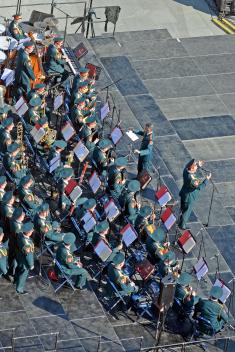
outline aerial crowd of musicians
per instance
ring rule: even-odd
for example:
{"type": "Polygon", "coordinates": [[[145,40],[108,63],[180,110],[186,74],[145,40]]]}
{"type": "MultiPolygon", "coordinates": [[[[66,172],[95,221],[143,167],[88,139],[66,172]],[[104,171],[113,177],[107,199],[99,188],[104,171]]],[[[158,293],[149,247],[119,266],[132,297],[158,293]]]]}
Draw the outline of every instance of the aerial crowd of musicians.
{"type": "MultiPolygon", "coordinates": [[[[141,186],[139,178],[128,179],[128,158],[117,155],[113,148],[113,144],[110,138],[101,135],[102,123],[96,110],[97,93],[95,87],[95,78],[90,76],[89,68],[80,67],[78,74],[72,77],[66,58],[61,51],[64,39],[54,34],[53,43],[48,45],[43,62],[44,80],[37,82],[29,56],[35,49],[35,41],[30,39],[18,50],[15,60],[15,79],[10,92],[10,97],[6,94],[4,102],[0,108],[0,148],[2,163],[0,182],[0,276],[15,285],[17,294],[27,294],[25,287],[29,273],[35,266],[35,248],[40,248],[42,241],[49,246],[60,266],[54,266],[54,280],[58,280],[64,274],[74,278],[74,287],[79,290],[87,290],[89,276],[86,266],[82,264],[83,251],[92,255],[95,262],[100,260],[93,250],[101,240],[111,249],[111,253],[105,263],[105,274],[123,296],[131,302],[133,296],[140,292],[140,286],[131,273],[125,270],[128,259],[128,252],[123,243],[119,223],[129,223],[137,234],[137,238],[132,245],[140,243],[145,250],[147,259],[154,265],[154,280],[160,281],[170,272],[176,280],[175,299],[178,304],[173,303],[173,308],[181,309],[187,318],[196,318],[199,314],[212,326],[214,333],[221,331],[228,319],[221,300],[223,292],[221,287],[213,286],[208,298],[200,298],[191,285],[194,277],[193,273],[181,272],[175,253],[167,240],[165,228],[159,225],[152,234],[144,231],[149,224],[154,223],[156,216],[151,206],[140,204],[141,186]],[[89,152],[82,166],[88,161],[88,170],[95,170],[104,184],[106,194],[109,199],[113,199],[120,209],[120,216],[112,222],[108,220],[100,201],[93,196],[81,196],[74,202],[69,198],[66,189],[70,181],[77,178],[78,163],[75,156],[70,152],[74,147],[74,138],[66,142],[55,124],[51,103],[51,93],[53,85],[67,97],[68,112],[63,118],[62,124],[69,120],[76,132],[75,141],[81,140],[89,152]],[[45,171],[44,179],[54,180],[53,188],[57,190],[57,210],[62,214],[70,214],[64,218],[68,221],[72,216],[82,229],[81,220],[87,212],[95,218],[96,224],[82,241],[72,223],[69,230],[65,230],[52,211],[50,196],[45,200],[34,194],[36,169],[30,149],[24,142],[27,136],[36,157],[48,164],[59,156],[61,164],[52,172],[39,170],[39,177],[45,171]],[[29,109],[20,118],[15,112],[13,106],[22,96],[29,109]],[[45,130],[45,134],[36,144],[29,133],[33,128],[45,130]]],[[[179,194],[181,213],[177,226],[182,232],[188,228],[189,218],[199,194],[206,187],[212,175],[208,173],[204,179],[197,177],[198,168],[203,162],[192,159],[185,167],[183,174],[183,185],[179,194]]],[[[134,151],[138,154],[137,177],[144,171],[152,174],[152,158],[154,141],[153,126],[147,120],[143,130],[132,131],[141,139],[140,147],[134,151]]],[[[18,41],[27,38],[20,23],[21,15],[14,15],[8,29],[10,35],[18,41]]]]}

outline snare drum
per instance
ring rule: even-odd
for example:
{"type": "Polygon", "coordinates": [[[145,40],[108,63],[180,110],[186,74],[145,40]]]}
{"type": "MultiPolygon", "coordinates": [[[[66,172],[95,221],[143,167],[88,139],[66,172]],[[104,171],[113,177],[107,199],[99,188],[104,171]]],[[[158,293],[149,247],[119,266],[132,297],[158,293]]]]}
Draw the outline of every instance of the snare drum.
{"type": "Polygon", "coordinates": [[[6,28],[3,24],[0,24],[0,35],[4,33],[5,32],[6,28]]]}
{"type": "Polygon", "coordinates": [[[4,52],[0,50],[0,64],[1,64],[6,60],[7,56],[4,52]]]}

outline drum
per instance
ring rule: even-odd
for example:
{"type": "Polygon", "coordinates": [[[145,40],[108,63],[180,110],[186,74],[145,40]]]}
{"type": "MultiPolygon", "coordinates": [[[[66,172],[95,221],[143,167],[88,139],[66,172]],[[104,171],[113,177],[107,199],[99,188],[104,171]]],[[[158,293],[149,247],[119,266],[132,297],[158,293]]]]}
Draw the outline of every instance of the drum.
{"type": "Polygon", "coordinates": [[[4,52],[0,50],[0,64],[1,64],[6,60],[7,56],[4,52]]]}
{"type": "Polygon", "coordinates": [[[0,24],[0,35],[4,33],[5,32],[6,28],[3,24],[0,24]]]}
{"type": "Polygon", "coordinates": [[[0,36],[0,50],[6,51],[7,50],[13,50],[17,45],[17,40],[14,39],[14,38],[7,36],[0,36]]]}

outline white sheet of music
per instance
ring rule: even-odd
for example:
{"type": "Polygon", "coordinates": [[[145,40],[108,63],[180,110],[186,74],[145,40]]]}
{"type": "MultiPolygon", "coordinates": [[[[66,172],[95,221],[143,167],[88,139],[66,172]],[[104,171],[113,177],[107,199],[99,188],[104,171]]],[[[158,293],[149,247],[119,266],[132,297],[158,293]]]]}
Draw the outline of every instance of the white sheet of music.
{"type": "Polygon", "coordinates": [[[5,68],[1,77],[1,80],[5,81],[5,85],[8,86],[14,81],[15,77],[15,71],[7,68],[5,68]]]}
{"type": "Polygon", "coordinates": [[[84,144],[80,141],[79,141],[75,147],[74,150],[74,152],[80,162],[84,161],[89,153],[89,151],[84,144]]]}
{"type": "Polygon", "coordinates": [[[107,205],[104,206],[104,209],[108,219],[111,223],[120,213],[118,209],[113,200],[112,200],[108,202],[107,205]]]}
{"type": "Polygon", "coordinates": [[[108,102],[102,107],[101,106],[100,116],[102,122],[107,116],[110,111],[109,105],[108,102]]]}
{"type": "Polygon", "coordinates": [[[14,106],[16,111],[16,113],[25,102],[24,98],[22,97],[20,97],[14,106]]]}
{"type": "Polygon", "coordinates": [[[217,279],[216,280],[213,286],[217,286],[222,288],[223,292],[223,294],[221,298],[219,300],[223,303],[225,303],[229,296],[230,296],[231,292],[231,291],[221,280],[217,279]]]}
{"type": "Polygon", "coordinates": [[[164,223],[165,226],[167,230],[170,230],[172,226],[173,226],[176,221],[176,218],[174,214],[172,213],[169,217],[164,223]]]}
{"type": "Polygon", "coordinates": [[[89,211],[88,210],[84,216],[83,216],[82,220],[84,223],[83,227],[86,232],[88,233],[93,229],[96,224],[96,220],[95,219],[89,211]]]}
{"type": "Polygon", "coordinates": [[[96,246],[94,250],[95,252],[102,261],[105,262],[109,257],[112,253],[112,251],[108,245],[102,240],[100,240],[96,246]]]}
{"type": "Polygon", "coordinates": [[[82,189],[78,186],[76,186],[69,195],[70,199],[74,202],[76,202],[76,201],[82,194],[82,189]]]}
{"type": "Polygon", "coordinates": [[[205,258],[200,258],[196,264],[195,263],[194,268],[196,275],[197,279],[200,281],[202,277],[203,277],[207,274],[208,270],[208,268],[207,264],[204,259],[205,258]]]}
{"type": "Polygon", "coordinates": [[[89,184],[94,194],[97,192],[101,185],[101,182],[97,173],[95,171],[90,178],[89,180],[89,184]]]}
{"type": "Polygon", "coordinates": [[[115,127],[111,133],[111,138],[113,142],[115,145],[119,142],[123,135],[123,134],[120,128],[119,127],[115,127]]]}
{"type": "Polygon", "coordinates": [[[32,136],[36,143],[39,143],[41,139],[42,139],[45,134],[45,130],[42,127],[38,129],[35,126],[30,132],[31,136],[32,136]]]}
{"type": "Polygon", "coordinates": [[[68,121],[65,126],[61,129],[63,130],[61,131],[64,138],[66,142],[75,134],[75,131],[71,124],[68,121]]]}
{"type": "Polygon", "coordinates": [[[164,207],[172,198],[169,192],[166,192],[159,200],[158,198],[158,202],[161,207],[164,207]]]}
{"type": "Polygon", "coordinates": [[[138,135],[137,135],[132,131],[130,130],[126,132],[126,134],[131,140],[132,141],[134,142],[138,140],[139,139],[138,135]]]}
{"type": "Polygon", "coordinates": [[[52,173],[56,168],[60,166],[61,162],[61,158],[60,154],[58,155],[51,160],[49,166],[49,172],[52,173]]]}
{"type": "Polygon", "coordinates": [[[63,104],[64,100],[64,96],[63,94],[59,94],[59,95],[55,97],[54,102],[54,110],[55,110],[59,109],[62,104],[63,104]]]}
{"type": "Polygon", "coordinates": [[[129,247],[137,238],[137,236],[135,232],[131,226],[130,224],[123,233],[122,231],[122,239],[126,246],[127,247],[129,247]]]}

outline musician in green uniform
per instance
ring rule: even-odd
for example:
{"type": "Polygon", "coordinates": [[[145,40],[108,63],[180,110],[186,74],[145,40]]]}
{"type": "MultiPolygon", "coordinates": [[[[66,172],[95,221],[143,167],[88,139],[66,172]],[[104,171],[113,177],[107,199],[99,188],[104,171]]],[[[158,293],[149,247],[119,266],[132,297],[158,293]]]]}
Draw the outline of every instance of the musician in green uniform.
{"type": "Polygon", "coordinates": [[[40,97],[32,97],[29,102],[29,108],[25,114],[24,115],[24,121],[31,126],[29,126],[29,131],[40,119],[41,118],[39,110],[42,102],[42,101],[40,97]]]}
{"type": "Polygon", "coordinates": [[[175,253],[173,251],[169,250],[168,250],[166,254],[162,257],[164,258],[162,260],[161,258],[158,264],[158,275],[161,279],[170,273],[175,274],[173,273],[178,274],[179,270],[179,264],[176,259],[175,253]]]}
{"type": "Polygon", "coordinates": [[[168,249],[168,245],[165,241],[166,237],[166,235],[162,227],[158,227],[152,232],[154,233],[148,233],[148,235],[146,241],[146,247],[147,251],[151,257],[151,258],[154,262],[158,262],[165,257],[164,256],[164,255],[168,249]]]}
{"type": "Polygon", "coordinates": [[[106,175],[106,169],[108,165],[109,162],[107,154],[111,147],[111,141],[108,139],[102,139],[94,149],[93,154],[93,159],[96,164],[98,172],[101,173],[105,173],[106,175]]]}
{"type": "Polygon", "coordinates": [[[34,266],[34,244],[31,238],[32,234],[34,230],[34,226],[32,222],[26,222],[22,227],[21,231],[17,237],[17,265],[15,274],[16,292],[20,294],[25,294],[28,292],[23,290],[30,270],[33,270],[34,266]]]}
{"type": "Polygon", "coordinates": [[[34,217],[34,226],[35,230],[39,236],[44,236],[46,232],[47,232],[52,229],[51,222],[51,218],[49,204],[47,203],[42,203],[34,217]]]}
{"type": "Polygon", "coordinates": [[[65,193],[65,189],[69,182],[72,178],[74,174],[73,169],[69,167],[64,167],[60,172],[60,179],[58,183],[59,197],[59,207],[63,210],[68,209],[72,204],[71,200],[68,197],[65,193]]]}
{"type": "Polygon", "coordinates": [[[74,104],[71,110],[70,111],[70,118],[73,124],[77,129],[78,130],[83,126],[85,117],[85,113],[84,109],[86,104],[86,100],[84,96],[77,98],[74,100],[74,104]]]}
{"type": "Polygon", "coordinates": [[[148,123],[145,126],[144,131],[134,131],[135,134],[143,136],[140,148],[140,150],[135,150],[139,155],[138,163],[138,167],[137,168],[139,173],[144,170],[145,170],[150,173],[151,169],[151,163],[153,151],[153,141],[154,139],[153,128],[152,124],[148,123]]]}
{"type": "MultiPolygon", "coordinates": [[[[196,293],[192,288],[190,285],[193,279],[192,275],[186,272],[182,272],[180,276],[177,281],[175,292],[175,300],[179,301],[184,312],[186,316],[190,316],[194,312],[195,304],[197,304],[199,300],[199,298],[196,294],[196,293]]],[[[178,309],[178,306],[175,302],[173,307],[174,307],[178,309]]]]}
{"type": "Polygon", "coordinates": [[[7,185],[7,181],[6,176],[0,176],[0,202],[2,202],[3,197],[6,191],[5,190],[5,189],[7,185]]]}
{"type": "Polygon", "coordinates": [[[27,170],[25,166],[24,164],[23,166],[22,159],[20,153],[20,147],[18,143],[15,142],[9,145],[8,144],[7,153],[6,152],[4,156],[3,159],[3,164],[5,168],[10,174],[16,184],[18,185],[22,177],[26,175],[27,170]]]}
{"type": "Polygon", "coordinates": [[[87,98],[87,95],[89,91],[88,86],[89,82],[87,81],[80,81],[76,90],[72,90],[71,97],[70,106],[73,106],[77,98],[78,99],[79,99],[83,97],[87,98]]]}
{"type": "MultiPolygon", "coordinates": [[[[100,240],[103,240],[108,246],[109,244],[109,242],[107,237],[110,229],[109,224],[107,220],[102,220],[104,221],[99,222],[95,227],[93,232],[91,242],[94,248],[97,245],[100,240]]],[[[91,236],[88,236],[88,242],[90,238],[89,237],[91,236]]]]}
{"type": "Polygon", "coordinates": [[[33,188],[34,184],[34,180],[32,175],[28,174],[22,178],[20,182],[18,191],[19,197],[21,201],[27,208],[32,215],[35,214],[39,207],[42,203],[42,199],[41,199],[36,196],[33,188]]]}
{"type": "Polygon", "coordinates": [[[1,215],[5,222],[7,219],[10,220],[12,216],[14,211],[14,207],[15,197],[13,191],[7,191],[4,195],[2,199],[1,206],[1,215]]]}
{"type": "Polygon", "coordinates": [[[11,131],[13,130],[14,126],[13,118],[10,117],[6,119],[1,123],[0,136],[0,151],[1,153],[5,153],[7,152],[7,148],[12,142],[11,131]]]}
{"type": "Polygon", "coordinates": [[[55,140],[55,141],[52,145],[49,151],[48,158],[47,160],[49,164],[51,163],[53,159],[61,157],[60,158],[61,162],[64,162],[65,160],[65,156],[64,158],[63,152],[66,148],[67,147],[67,143],[63,140],[55,140]]]}
{"type": "Polygon", "coordinates": [[[95,209],[97,204],[95,199],[94,198],[90,198],[88,199],[83,197],[78,200],[78,203],[79,207],[77,207],[74,213],[74,215],[79,222],[81,221],[81,220],[88,211],[95,219],[97,216],[95,209]]]}
{"type": "MultiPolygon", "coordinates": [[[[85,288],[88,276],[88,272],[82,267],[82,263],[80,262],[79,258],[75,257],[71,249],[71,247],[75,242],[76,238],[74,234],[72,233],[66,233],[63,239],[63,243],[60,244],[57,250],[56,255],[56,259],[60,264],[62,268],[65,273],[66,274],[70,276],[76,276],[75,286],[76,288],[81,290],[85,288]]],[[[58,269],[56,265],[57,276],[61,275],[58,269]]]]}
{"type": "Polygon", "coordinates": [[[8,269],[8,241],[4,242],[3,243],[4,233],[2,227],[0,227],[0,277],[6,277],[8,269]]]}
{"type": "Polygon", "coordinates": [[[1,107],[0,108],[0,123],[2,123],[8,116],[10,109],[11,111],[11,106],[6,104],[5,104],[1,107]]]}
{"type": "Polygon", "coordinates": [[[13,19],[10,24],[8,29],[12,37],[18,41],[27,37],[25,34],[23,29],[21,25],[20,26],[20,21],[22,18],[23,17],[19,14],[15,14],[14,16],[13,14],[13,19]]]}
{"type": "Polygon", "coordinates": [[[120,157],[115,160],[114,164],[109,167],[108,174],[108,182],[109,190],[112,196],[119,200],[119,198],[121,195],[125,187],[126,181],[126,174],[127,158],[123,157],[120,157]]]}
{"type": "Polygon", "coordinates": [[[144,228],[148,225],[152,224],[156,216],[155,215],[151,207],[147,205],[141,207],[134,224],[134,226],[136,230],[139,234],[141,234],[144,228]]]}
{"type": "Polygon", "coordinates": [[[51,230],[47,231],[45,234],[45,240],[50,243],[57,244],[63,241],[63,237],[66,235],[62,232],[61,231],[61,227],[60,223],[56,221],[52,221],[51,226],[51,230]]]}
{"type": "MultiPolygon", "coordinates": [[[[223,295],[223,291],[221,287],[215,286],[213,286],[210,292],[210,296],[209,299],[200,299],[198,303],[195,308],[196,314],[201,316],[206,319],[210,321],[211,325],[214,330],[215,333],[218,333],[224,326],[228,321],[228,315],[225,313],[224,309],[223,304],[220,303],[220,300],[223,295]]],[[[205,326],[204,328],[203,323],[199,325],[200,330],[204,331],[205,326]]]]}
{"type": "Polygon", "coordinates": [[[89,69],[85,67],[80,67],[78,71],[78,73],[74,78],[73,80],[72,91],[76,91],[78,88],[79,83],[85,81],[87,81],[89,77],[89,69]]]}
{"type": "Polygon", "coordinates": [[[125,214],[128,218],[131,223],[134,224],[139,213],[140,205],[139,193],[140,189],[140,182],[136,180],[132,180],[128,183],[127,190],[124,194],[123,201],[124,199],[124,208],[125,208],[124,212],[125,214]]]}
{"type": "Polygon", "coordinates": [[[113,258],[113,262],[109,264],[108,269],[108,276],[111,281],[120,289],[122,290],[123,294],[127,295],[131,295],[133,293],[138,292],[138,288],[130,278],[123,272],[123,268],[125,264],[125,256],[124,254],[120,252],[121,253],[117,253],[115,257],[113,258]]]}
{"type": "Polygon", "coordinates": [[[187,163],[184,169],[183,174],[183,185],[181,189],[179,194],[181,199],[181,215],[179,223],[179,227],[186,230],[186,226],[192,212],[194,203],[198,198],[201,190],[203,190],[206,186],[211,177],[211,174],[207,175],[203,181],[198,178],[197,174],[198,166],[203,166],[203,161],[197,161],[193,159],[188,163],[187,163]]]}
{"type": "Polygon", "coordinates": [[[15,81],[15,85],[17,89],[17,93],[18,97],[24,94],[25,96],[29,93],[30,89],[30,80],[34,81],[35,79],[34,71],[33,71],[30,59],[29,54],[32,53],[34,46],[34,42],[30,41],[24,44],[24,48],[20,48],[18,52],[16,60],[15,81]]]}
{"type": "Polygon", "coordinates": [[[39,83],[35,85],[34,84],[34,88],[30,90],[30,91],[27,96],[27,100],[29,103],[31,99],[34,98],[40,98],[41,100],[41,102],[39,110],[39,115],[41,116],[46,115],[49,121],[50,121],[51,117],[51,111],[49,107],[48,108],[46,98],[48,94],[48,93],[46,90],[46,85],[43,83],[39,83]]]}

